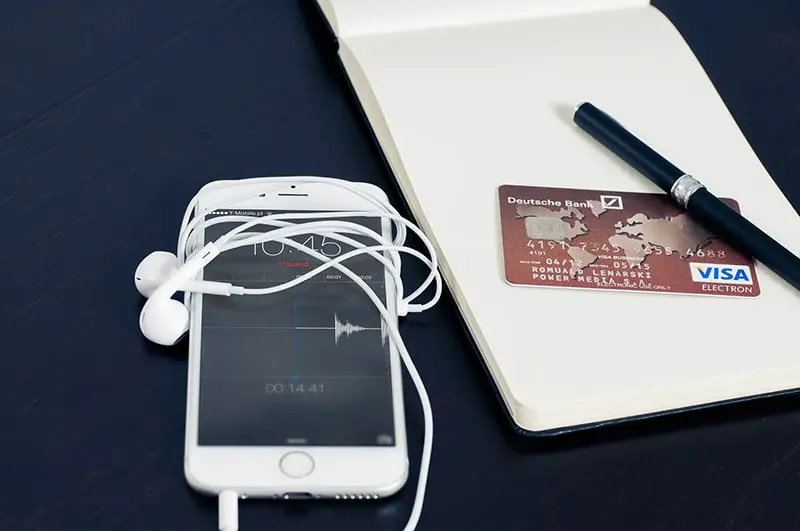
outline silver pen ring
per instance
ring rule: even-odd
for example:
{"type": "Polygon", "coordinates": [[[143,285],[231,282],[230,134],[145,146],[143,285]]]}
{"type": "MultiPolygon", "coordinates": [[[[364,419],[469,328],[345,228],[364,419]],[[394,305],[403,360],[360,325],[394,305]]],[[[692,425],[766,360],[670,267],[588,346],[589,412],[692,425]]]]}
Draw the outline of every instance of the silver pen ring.
{"type": "Polygon", "coordinates": [[[686,208],[691,197],[698,191],[706,187],[705,185],[690,175],[688,174],[684,174],[674,182],[669,193],[672,197],[682,208],[686,208]]]}

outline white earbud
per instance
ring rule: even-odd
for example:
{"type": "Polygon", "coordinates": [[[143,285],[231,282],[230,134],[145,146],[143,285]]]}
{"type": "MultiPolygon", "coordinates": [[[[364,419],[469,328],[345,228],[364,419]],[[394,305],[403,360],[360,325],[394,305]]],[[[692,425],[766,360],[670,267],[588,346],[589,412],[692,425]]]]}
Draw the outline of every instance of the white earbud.
{"type": "Polygon", "coordinates": [[[146,256],[140,263],[135,270],[134,279],[136,287],[140,294],[147,298],[151,296],[155,290],[174,274],[178,269],[178,258],[172,253],[164,251],[155,251],[146,256]]]}
{"type": "MultiPolygon", "coordinates": [[[[201,249],[184,264],[172,274],[151,293],[140,314],[139,322],[141,331],[146,338],[155,343],[168,346],[176,344],[189,331],[189,310],[182,302],[171,298],[175,293],[182,290],[200,271],[218,255],[219,251],[215,244],[211,243],[201,249]]],[[[157,257],[143,262],[147,262],[145,269],[151,265],[154,271],[160,271],[169,261],[162,255],[154,253],[157,257]]],[[[146,290],[154,285],[144,282],[146,290]]]]}
{"type": "MultiPolygon", "coordinates": [[[[134,279],[136,288],[142,296],[149,298],[161,285],[172,277],[179,270],[177,257],[172,253],[164,251],[155,251],[144,258],[136,268],[134,279]]],[[[235,294],[236,290],[231,283],[189,280],[183,283],[176,291],[217,295],[228,295],[235,294]]]]}

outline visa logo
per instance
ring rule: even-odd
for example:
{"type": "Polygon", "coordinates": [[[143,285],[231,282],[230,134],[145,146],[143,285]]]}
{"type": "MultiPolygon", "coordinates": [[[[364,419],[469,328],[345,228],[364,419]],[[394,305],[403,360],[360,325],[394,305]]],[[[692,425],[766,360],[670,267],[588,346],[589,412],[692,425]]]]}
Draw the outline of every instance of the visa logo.
{"type": "Polygon", "coordinates": [[[693,282],[717,283],[724,284],[736,284],[753,285],[752,273],[749,266],[703,263],[689,263],[693,282]]]}

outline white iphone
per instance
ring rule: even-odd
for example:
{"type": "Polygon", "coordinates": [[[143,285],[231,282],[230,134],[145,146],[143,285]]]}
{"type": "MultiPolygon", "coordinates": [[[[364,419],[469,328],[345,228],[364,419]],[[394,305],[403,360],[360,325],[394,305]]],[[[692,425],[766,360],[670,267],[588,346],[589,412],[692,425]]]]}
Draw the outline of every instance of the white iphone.
{"type": "MultiPolygon", "coordinates": [[[[242,496],[289,498],[374,498],[392,495],[404,485],[409,471],[399,356],[377,308],[360,287],[333,267],[310,280],[277,294],[237,296],[194,295],[191,313],[185,457],[185,475],[190,486],[209,495],[230,489],[242,496]]],[[[266,213],[375,210],[374,206],[352,192],[323,184],[298,182],[262,195],[263,185],[214,188],[201,197],[200,211],[251,193],[249,198],[208,213],[209,217],[225,214],[260,216],[266,213]]],[[[253,287],[280,285],[315,267],[319,262],[298,250],[274,241],[224,252],[205,268],[201,278],[253,287]]],[[[377,259],[361,254],[343,263],[361,277],[395,315],[394,280],[377,259]]],[[[291,239],[333,258],[353,248],[328,237],[310,234],[291,239]]],[[[366,225],[391,240],[391,222],[380,218],[346,219],[366,225]]],[[[211,242],[239,223],[208,226],[202,238],[211,242]]],[[[380,188],[364,184],[363,190],[386,199],[380,188]]],[[[357,241],[370,242],[361,235],[348,235],[357,241]]],[[[272,230],[264,225],[255,230],[272,230]]]]}

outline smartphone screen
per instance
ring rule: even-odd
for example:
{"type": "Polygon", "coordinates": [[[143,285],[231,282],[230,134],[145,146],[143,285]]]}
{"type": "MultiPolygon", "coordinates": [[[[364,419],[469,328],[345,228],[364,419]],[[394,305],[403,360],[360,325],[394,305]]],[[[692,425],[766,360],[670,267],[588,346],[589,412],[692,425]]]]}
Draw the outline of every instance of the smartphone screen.
{"type": "MultiPolygon", "coordinates": [[[[375,305],[361,288],[337,269],[332,267],[295,287],[275,294],[238,296],[203,295],[198,426],[199,446],[393,446],[395,442],[392,385],[387,327],[375,305]]],[[[204,269],[204,280],[224,281],[248,287],[266,287],[285,283],[321,264],[301,251],[277,242],[245,246],[221,254],[204,269]]],[[[384,265],[368,255],[360,255],[343,262],[367,284],[386,305],[386,282],[384,265]]],[[[336,240],[317,235],[303,235],[291,239],[332,259],[353,248],[336,240]]],[[[212,241],[239,224],[235,222],[206,227],[205,241],[212,241]]],[[[209,218],[227,214],[260,216],[279,211],[251,210],[216,211],[209,218]]],[[[380,218],[346,218],[381,233],[380,218]]],[[[356,241],[371,243],[362,235],[347,235],[356,241]]],[[[248,232],[273,230],[260,224],[248,232]]]]}

